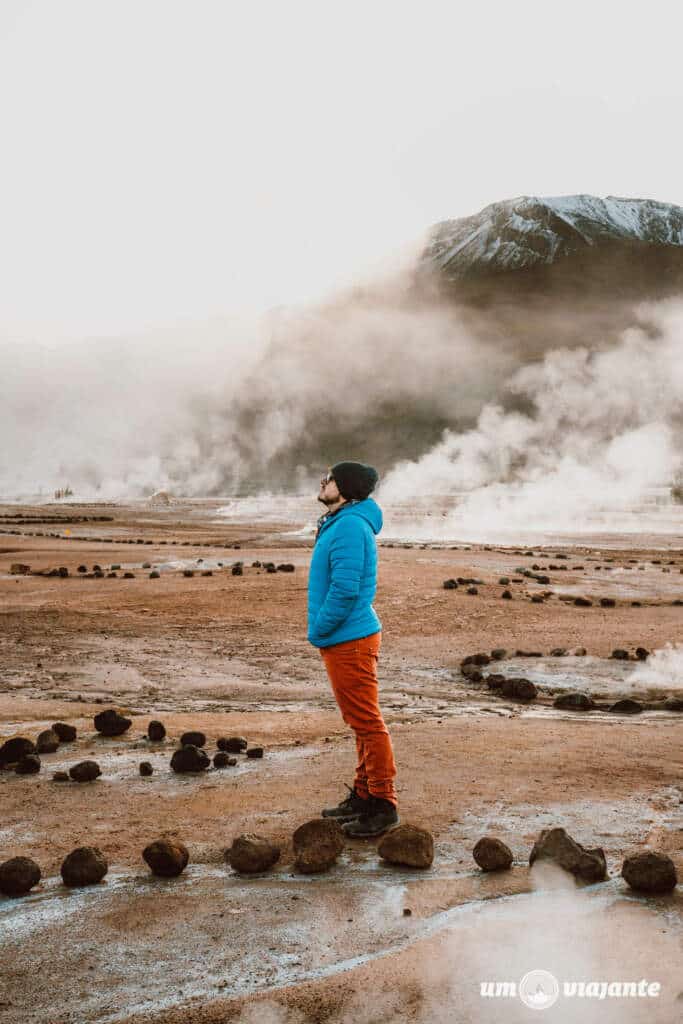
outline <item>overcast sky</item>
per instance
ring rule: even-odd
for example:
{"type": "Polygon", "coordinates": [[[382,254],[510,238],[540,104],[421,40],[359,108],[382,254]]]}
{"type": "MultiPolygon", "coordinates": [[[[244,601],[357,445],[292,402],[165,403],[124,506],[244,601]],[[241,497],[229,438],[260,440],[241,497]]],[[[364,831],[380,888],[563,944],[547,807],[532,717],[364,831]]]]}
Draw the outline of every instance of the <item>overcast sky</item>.
{"type": "Polygon", "coordinates": [[[473,213],[492,201],[523,194],[550,195],[584,192],[655,198],[683,205],[680,126],[683,94],[678,6],[669,2],[496,2],[460,3],[300,0],[221,2],[193,0],[0,0],[0,337],[54,342],[60,338],[110,334],[314,300],[407,246],[430,222],[473,213]]]}

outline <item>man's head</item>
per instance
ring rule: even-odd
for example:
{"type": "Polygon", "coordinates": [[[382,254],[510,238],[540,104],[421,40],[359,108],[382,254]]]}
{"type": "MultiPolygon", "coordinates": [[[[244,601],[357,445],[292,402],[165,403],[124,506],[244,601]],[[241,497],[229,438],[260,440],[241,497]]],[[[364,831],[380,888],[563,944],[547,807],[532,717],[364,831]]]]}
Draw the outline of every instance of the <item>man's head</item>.
{"type": "Polygon", "coordinates": [[[346,500],[356,499],[363,500],[369,496],[376,486],[379,478],[377,472],[373,467],[357,462],[346,461],[336,463],[321,480],[321,486],[318,499],[332,511],[344,504],[346,500]]]}

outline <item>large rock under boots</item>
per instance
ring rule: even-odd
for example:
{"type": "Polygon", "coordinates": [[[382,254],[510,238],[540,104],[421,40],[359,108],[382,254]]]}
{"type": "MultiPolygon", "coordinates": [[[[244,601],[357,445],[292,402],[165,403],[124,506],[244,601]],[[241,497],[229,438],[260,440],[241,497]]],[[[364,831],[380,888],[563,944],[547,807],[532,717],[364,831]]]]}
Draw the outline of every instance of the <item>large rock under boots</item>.
{"type": "Polygon", "coordinates": [[[99,883],[108,871],[107,861],[99,848],[86,846],[77,848],[70,853],[64,860],[61,866],[61,873],[64,884],[69,887],[75,887],[91,885],[99,883]]]}
{"type": "Polygon", "coordinates": [[[90,760],[86,760],[76,764],[69,769],[69,774],[72,779],[77,782],[90,782],[95,780],[102,774],[98,764],[94,761],[90,760]]]}
{"type": "Polygon", "coordinates": [[[268,871],[280,858],[280,848],[275,844],[264,838],[254,834],[242,834],[234,840],[230,848],[225,851],[225,858],[233,869],[241,873],[254,873],[268,871]]]}
{"type": "Polygon", "coordinates": [[[187,865],[189,858],[189,852],[183,843],[177,840],[170,840],[160,839],[148,845],[143,852],[143,858],[155,875],[163,877],[176,877],[180,875],[187,865]]]}
{"type": "Polygon", "coordinates": [[[432,833],[421,827],[407,823],[399,825],[385,833],[378,845],[377,850],[380,857],[390,863],[418,868],[427,868],[432,865],[434,854],[434,846],[432,833]]]}
{"type": "Polygon", "coordinates": [[[4,742],[0,747],[0,766],[15,764],[22,760],[26,756],[36,753],[36,748],[34,743],[30,739],[23,737],[15,737],[4,742]]]}
{"type": "Polygon", "coordinates": [[[621,874],[630,887],[638,891],[648,893],[660,893],[672,891],[677,886],[677,875],[675,865],[671,858],[664,854],[654,851],[647,850],[626,857],[623,862],[621,874]]]}
{"type": "Polygon", "coordinates": [[[6,896],[15,897],[26,895],[40,880],[41,874],[39,866],[30,858],[19,856],[6,861],[0,865],[0,893],[6,896]]]}
{"type": "Polygon", "coordinates": [[[591,883],[603,880],[606,876],[606,863],[603,848],[585,848],[570,837],[562,827],[542,831],[532,849],[529,859],[530,866],[538,859],[550,859],[582,881],[591,883]]]}
{"type": "Polygon", "coordinates": [[[94,723],[95,729],[103,735],[111,737],[122,735],[131,727],[132,720],[127,718],[122,715],[115,709],[108,709],[97,714],[94,718],[94,723]]]}
{"type": "Polygon", "coordinates": [[[186,773],[201,772],[208,769],[210,765],[210,760],[207,754],[202,750],[192,745],[187,745],[174,752],[170,762],[172,770],[177,773],[186,773]]]}
{"type": "Polygon", "coordinates": [[[492,836],[483,836],[476,844],[473,850],[474,860],[484,872],[509,869],[513,861],[513,855],[509,847],[501,840],[492,836]]]}
{"type": "Polygon", "coordinates": [[[298,870],[305,873],[311,873],[323,871],[331,867],[344,847],[344,834],[339,823],[331,818],[319,818],[305,823],[297,828],[292,837],[295,856],[295,865],[298,870]]]}

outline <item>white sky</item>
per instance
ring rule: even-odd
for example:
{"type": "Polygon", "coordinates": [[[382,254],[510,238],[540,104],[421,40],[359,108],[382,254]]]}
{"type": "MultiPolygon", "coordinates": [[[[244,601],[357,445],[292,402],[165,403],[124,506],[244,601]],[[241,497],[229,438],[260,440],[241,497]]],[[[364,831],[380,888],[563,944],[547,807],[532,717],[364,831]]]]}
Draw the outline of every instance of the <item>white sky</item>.
{"type": "Polygon", "coordinates": [[[521,194],[553,195],[581,192],[657,198],[683,205],[680,5],[671,2],[535,2],[531,0],[467,3],[299,0],[223,0],[0,0],[0,338],[32,338],[48,344],[67,336],[103,335],[316,299],[400,249],[433,221],[475,212],[489,202],[521,194]]]}

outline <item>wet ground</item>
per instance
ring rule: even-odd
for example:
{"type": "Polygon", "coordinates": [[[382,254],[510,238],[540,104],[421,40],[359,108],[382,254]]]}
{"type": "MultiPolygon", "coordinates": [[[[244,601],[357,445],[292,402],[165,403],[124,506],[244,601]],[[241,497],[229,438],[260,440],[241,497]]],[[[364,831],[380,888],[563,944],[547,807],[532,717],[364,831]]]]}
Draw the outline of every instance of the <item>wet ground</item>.
{"type": "Polygon", "coordinates": [[[683,640],[683,608],[672,603],[683,591],[683,551],[670,541],[663,548],[524,548],[456,543],[427,546],[398,539],[382,544],[376,606],[382,620],[381,700],[397,756],[400,817],[431,829],[435,840],[435,864],[424,871],[391,868],[377,857],[376,841],[349,841],[335,868],[317,877],[294,872],[290,835],[297,826],[344,795],[343,782],[352,783],[355,747],[332,698],[319,654],[305,639],[306,577],[311,541],[285,507],[253,519],[217,515],[217,503],[192,502],[164,508],[106,506],[111,522],[40,525],[40,507],[22,509],[30,525],[0,522],[0,542],[0,737],[36,734],[57,719],[77,725],[78,739],[45,756],[38,776],[0,772],[0,860],[20,854],[36,858],[44,878],[28,898],[0,901],[0,1024],[88,1024],[92,1022],[345,1021],[527,1021],[536,1017],[518,998],[482,998],[480,982],[518,980],[528,971],[544,968],[561,980],[654,980],[663,986],[657,999],[560,1000],[547,1014],[554,1021],[675,1021],[683,1018],[683,924],[681,887],[671,896],[649,899],[633,894],[618,875],[625,852],[648,847],[669,853],[683,878],[683,715],[654,709],[635,716],[553,709],[554,694],[578,689],[608,701],[631,695],[654,700],[683,694],[676,653],[658,654],[683,640]],[[566,875],[528,867],[528,854],[540,829],[560,824],[583,845],[605,848],[608,881],[579,890],[566,875]],[[211,754],[220,735],[240,735],[265,748],[265,757],[194,777],[173,774],[168,763],[182,731],[205,730],[211,754]],[[463,656],[504,646],[510,655],[484,669],[534,680],[540,697],[529,705],[505,699],[462,677],[463,656]],[[223,851],[245,830],[281,843],[281,859],[269,874],[246,879],[229,869],[223,851]],[[62,886],[58,868],[68,851],[84,843],[101,847],[111,867],[97,887],[69,892],[62,886]],[[154,880],[140,856],[145,844],[162,835],[177,836],[189,847],[191,864],[177,880],[154,880]],[[511,871],[485,876],[474,864],[471,848],[483,834],[495,834],[509,844],[516,860],[511,871]],[[130,731],[109,740],[94,733],[93,714],[115,705],[133,718],[130,731]],[[86,758],[98,760],[103,776],[91,784],[53,783],[51,774],[86,758]],[[9,573],[14,561],[39,569],[68,566],[69,579],[9,573]],[[80,564],[121,565],[116,578],[77,578],[80,564]],[[444,578],[479,578],[478,595],[442,589],[444,578]],[[157,745],[144,738],[150,718],[163,719],[170,737],[157,745]],[[638,645],[656,653],[645,663],[661,667],[645,678],[634,653],[638,645]],[[268,573],[251,562],[293,563],[296,571],[268,573]],[[588,609],[560,599],[579,592],[596,600],[588,609]],[[523,566],[551,577],[550,585],[514,573],[523,566]],[[587,655],[550,656],[552,648],[582,646],[587,655]],[[509,576],[513,601],[501,600],[500,576],[509,576]],[[617,646],[632,652],[629,662],[608,657],[617,646]],[[155,767],[149,779],[138,774],[143,759],[155,767]],[[143,561],[159,568],[161,579],[151,580],[143,561]],[[640,607],[631,606],[631,585],[639,586],[640,607]],[[543,658],[515,656],[515,650],[542,651],[543,658]],[[615,597],[614,608],[600,608],[599,596],[615,597]],[[230,573],[237,560],[245,563],[242,577],[230,573]],[[540,605],[531,595],[550,592],[540,605]]]}

